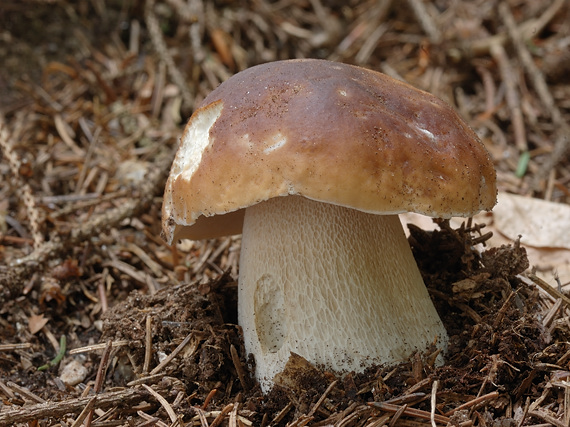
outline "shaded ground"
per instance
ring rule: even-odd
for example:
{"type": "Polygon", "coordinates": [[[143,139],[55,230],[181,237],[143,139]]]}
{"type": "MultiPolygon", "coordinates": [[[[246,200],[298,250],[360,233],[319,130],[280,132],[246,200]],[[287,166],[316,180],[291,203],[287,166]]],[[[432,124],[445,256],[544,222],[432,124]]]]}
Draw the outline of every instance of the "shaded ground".
{"type": "Polygon", "coordinates": [[[214,87],[235,72],[260,62],[297,57],[320,57],[364,65],[397,76],[452,103],[478,133],[496,160],[500,189],[568,203],[570,175],[566,150],[570,104],[568,3],[563,1],[503,2],[405,2],[406,7],[387,1],[318,2],[189,2],[37,1],[4,1],[0,6],[0,143],[0,299],[0,425],[80,425],[83,412],[90,425],[171,425],[178,416],[180,425],[429,425],[432,409],[435,424],[506,426],[544,424],[566,426],[570,415],[568,298],[539,292],[542,283],[529,272],[523,247],[483,248],[485,228],[451,229],[444,221],[434,234],[412,227],[410,241],[430,293],[450,335],[450,349],[443,367],[433,368],[434,355],[414,355],[402,366],[370,368],[366,373],[338,378],[295,358],[282,386],[263,397],[250,375],[255,363],[245,354],[236,322],[236,286],[239,237],[181,244],[171,249],[159,239],[161,194],[180,130],[195,105],[214,87]],[[67,350],[62,361],[41,371],[36,369],[54,359],[64,341],[67,350]],[[61,381],[74,360],[77,383],[61,381]]]}

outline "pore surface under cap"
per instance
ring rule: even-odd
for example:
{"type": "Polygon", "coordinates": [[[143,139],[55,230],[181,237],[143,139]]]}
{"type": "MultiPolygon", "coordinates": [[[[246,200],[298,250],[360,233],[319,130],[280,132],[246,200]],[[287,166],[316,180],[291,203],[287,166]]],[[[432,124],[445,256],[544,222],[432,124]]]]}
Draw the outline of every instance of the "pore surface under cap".
{"type": "Polygon", "coordinates": [[[188,123],[166,187],[163,215],[166,236],[169,240],[185,237],[197,239],[241,232],[244,208],[274,197],[296,194],[315,200],[379,214],[410,211],[436,217],[469,216],[483,209],[489,209],[496,203],[495,174],[489,155],[474,133],[450,107],[438,98],[377,72],[349,65],[319,60],[291,60],[263,64],[236,74],[210,93],[188,123]]]}

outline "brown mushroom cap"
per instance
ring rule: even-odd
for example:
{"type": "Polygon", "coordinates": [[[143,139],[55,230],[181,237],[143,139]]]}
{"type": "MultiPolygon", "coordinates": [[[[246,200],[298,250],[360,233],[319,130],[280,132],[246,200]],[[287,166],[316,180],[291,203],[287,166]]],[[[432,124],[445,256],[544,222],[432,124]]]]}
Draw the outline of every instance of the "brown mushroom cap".
{"type": "Polygon", "coordinates": [[[278,196],[295,195],[376,214],[419,213],[434,217],[470,216],[484,209],[491,209],[496,202],[495,172],[490,156],[476,135],[450,106],[434,96],[380,73],[354,66],[321,60],[308,59],[272,62],[253,67],[234,75],[207,96],[188,123],[166,187],[163,209],[163,231],[168,241],[181,238],[197,239],[241,233],[244,208],[278,196]]]}

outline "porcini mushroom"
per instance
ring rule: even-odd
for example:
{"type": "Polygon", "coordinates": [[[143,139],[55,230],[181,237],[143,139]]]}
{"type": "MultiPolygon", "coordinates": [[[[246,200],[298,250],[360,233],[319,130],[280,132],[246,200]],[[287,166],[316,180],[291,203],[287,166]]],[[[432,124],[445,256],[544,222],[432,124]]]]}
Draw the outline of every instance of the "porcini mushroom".
{"type": "Polygon", "coordinates": [[[481,142],[455,111],[438,98],[375,71],[322,60],[287,60],[259,65],[236,74],[210,93],[191,117],[187,125],[166,186],[163,208],[163,233],[168,243],[181,238],[199,239],[243,233],[239,270],[238,317],[243,330],[246,350],[255,356],[257,377],[265,391],[271,388],[274,375],[282,370],[292,351],[335,372],[360,371],[371,365],[403,361],[415,350],[423,351],[434,341],[444,350],[448,338],[419,273],[397,214],[409,211],[434,217],[469,216],[494,206],[496,198],[495,173],[490,157],[481,142]]]}

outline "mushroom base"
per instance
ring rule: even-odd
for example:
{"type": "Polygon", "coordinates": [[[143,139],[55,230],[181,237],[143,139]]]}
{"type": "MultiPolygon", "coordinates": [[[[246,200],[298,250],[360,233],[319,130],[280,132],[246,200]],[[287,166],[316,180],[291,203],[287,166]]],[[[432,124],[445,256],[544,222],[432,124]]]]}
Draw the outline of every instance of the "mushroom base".
{"type": "Polygon", "coordinates": [[[246,351],[255,355],[256,376],[265,392],[271,388],[275,374],[283,370],[292,351],[313,363],[342,374],[351,371],[359,372],[374,364],[386,364],[404,360],[417,350],[423,351],[436,340],[440,349],[446,350],[447,334],[424,285],[397,215],[376,215],[314,201],[298,196],[287,196],[273,199],[247,208],[244,221],[240,265],[238,304],[239,322],[243,329],[246,351]]]}

